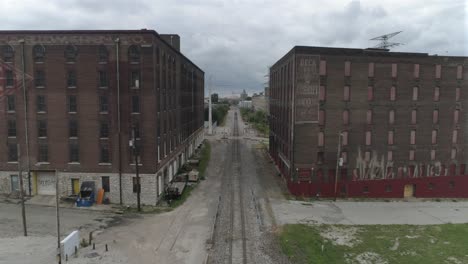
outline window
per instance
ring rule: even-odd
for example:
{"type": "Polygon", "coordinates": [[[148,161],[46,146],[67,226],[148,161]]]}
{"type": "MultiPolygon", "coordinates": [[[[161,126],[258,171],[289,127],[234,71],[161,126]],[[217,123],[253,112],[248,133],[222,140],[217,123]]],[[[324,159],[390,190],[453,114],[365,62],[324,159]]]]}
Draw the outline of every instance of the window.
{"type": "Polygon", "coordinates": [[[343,96],[343,100],[345,101],[349,101],[350,99],[350,87],[348,86],[344,86],[343,92],[344,92],[343,96]]]}
{"type": "Polygon", "coordinates": [[[41,70],[37,70],[35,73],[35,86],[38,87],[44,87],[45,85],[45,76],[43,71],[41,70]]]}
{"type": "Polygon", "coordinates": [[[413,101],[417,101],[418,99],[418,87],[413,87],[412,95],[412,99],[413,101]]]}
{"type": "Polygon", "coordinates": [[[450,181],[449,183],[449,187],[450,189],[454,189],[455,185],[454,181],[450,181]]]}
{"type": "Polygon", "coordinates": [[[71,143],[69,146],[69,161],[72,162],[79,162],[79,147],[77,143],[71,143]]]}
{"type": "Polygon", "coordinates": [[[38,162],[48,162],[48,145],[46,144],[39,144],[38,149],[39,153],[38,158],[38,162]]]}
{"type": "Polygon", "coordinates": [[[103,143],[101,143],[100,146],[100,163],[110,163],[109,146],[107,144],[103,143]]]}
{"type": "Polygon", "coordinates": [[[388,131],[388,145],[393,145],[394,143],[394,131],[388,131]]]}
{"type": "Polygon", "coordinates": [[[461,65],[457,65],[457,68],[456,79],[461,80],[463,77],[463,66],[461,65]]]}
{"type": "Polygon", "coordinates": [[[2,57],[4,62],[13,62],[14,52],[13,48],[9,45],[6,45],[2,47],[2,57]]]}
{"type": "Polygon", "coordinates": [[[456,87],[455,92],[455,101],[458,101],[456,102],[460,101],[461,89],[460,87],[456,87]]]}
{"type": "Polygon", "coordinates": [[[18,152],[17,145],[12,143],[8,143],[8,161],[10,162],[14,162],[18,161],[18,152]]]}
{"type": "Polygon", "coordinates": [[[70,87],[76,87],[76,83],[77,83],[76,79],[76,75],[75,71],[68,71],[67,78],[67,86],[70,87]]]}
{"type": "Polygon", "coordinates": [[[367,93],[367,100],[370,101],[374,100],[374,87],[372,86],[368,86],[367,93]]]}
{"type": "Polygon", "coordinates": [[[344,125],[348,125],[349,123],[349,110],[344,110],[342,113],[343,126],[344,125]]]}
{"type": "Polygon", "coordinates": [[[100,138],[108,138],[109,136],[109,125],[108,121],[104,120],[101,120],[100,123],[100,138]]]}
{"type": "Polygon", "coordinates": [[[411,130],[410,135],[410,143],[411,145],[415,145],[416,143],[416,130],[411,130]]]}
{"type": "Polygon", "coordinates": [[[138,122],[133,122],[133,124],[131,128],[130,134],[133,136],[133,130],[135,134],[135,136],[134,134],[135,138],[136,139],[140,139],[140,127],[138,122]]]}
{"type": "Polygon", "coordinates": [[[346,76],[350,76],[351,74],[351,62],[349,61],[345,61],[345,65],[344,74],[346,76]]]}
{"type": "Polygon", "coordinates": [[[397,76],[397,65],[396,63],[392,63],[391,70],[391,74],[392,78],[396,78],[397,76]]]}
{"type": "Polygon", "coordinates": [[[430,153],[431,159],[431,160],[435,160],[436,156],[436,152],[433,148],[430,153]]]}
{"type": "Polygon", "coordinates": [[[451,153],[451,159],[456,159],[457,151],[457,149],[456,148],[452,148],[451,153]]]}
{"type": "Polygon", "coordinates": [[[11,70],[7,70],[5,71],[6,79],[6,87],[10,87],[14,86],[14,78],[13,71],[11,70]]]}
{"type": "Polygon", "coordinates": [[[132,113],[139,113],[140,111],[140,103],[139,96],[135,95],[133,95],[132,98],[132,113]]]}
{"type": "Polygon", "coordinates": [[[348,144],[348,131],[343,131],[342,134],[342,144],[343,146],[347,146],[348,144]]]}
{"type": "Polygon", "coordinates": [[[363,189],[363,193],[369,193],[369,187],[368,186],[364,186],[363,189]]]}
{"type": "Polygon", "coordinates": [[[9,119],[8,122],[8,137],[15,137],[17,136],[16,125],[16,120],[14,119],[9,119]]]}
{"type": "Polygon", "coordinates": [[[318,152],[317,155],[317,163],[319,164],[323,164],[324,160],[324,152],[318,152]]]}
{"type": "Polygon", "coordinates": [[[326,90],[325,86],[320,86],[319,95],[319,100],[321,101],[325,101],[326,99],[326,90]]]}
{"type": "Polygon", "coordinates": [[[396,88],[397,87],[393,86],[390,88],[390,99],[391,101],[395,101],[396,99],[396,88]]]}
{"type": "Polygon", "coordinates": [[[385,192],[392,192],[392,185],[386,185],[385,188],[385,192]]]}
{"type": "Polygon", "coordinates": [[[435,66],[435,77],[436,79],[440,79],[441,77],[441,66],[442,65],[438,64],[435,66]]]}
{"type": "Polygon", "coordinates": [[[367,145],[371,145],[371,131],[366,131],[365,136],[365,144],[367,145]]]}
{"type": "Polygon", "coordinates": [[[388,151],[387,154],[387,159],[388,161],[392,161],[393,159],[393,151],[388,151]]]}
{"type": "Polygon", "coordinates": [[[76,113],[77,111],[77,99],[76,95],[69,95],[68,98],[68,112],[71,113],[76,113]]]}
{"type": "Polygon", "coordinates": [[[368,111],[367,109],[366,118],[367,124],[372,124],[373,114],[373,112],[370,108],[368,111]]]}
{"type": "Polygon", "coordinates": [[[319,125],[323,126],[325,123],[325,110],[321,109],[319,111],[319,125]]]}
{"type": "Polygon", "coordinates": [[[140,86],[140,71],[134,70],[135,71],[131,71],[131,76],[130,81],[131,79],[130,87],[133,88],[139,88],[140,86]]]}
{"type": "Polygon", "coordinates": [[[76,61],[77,53],[77,49],[76,47],[72,45],[69,45],[65,47],[65,58],[66,62],[74,62],[76,61]]]}
{"type": "Polygon", "coordinates": [[[108,176],[103,176],[101,177],[102,181],[102,189],[105,191],[103,192],[109,193],[110,191],[110,177],[108,176]]]}
{"type": "Polygon", "coordinates": [[[346,151],[342,151],[344,152],[341,152],[341,157],[343,161],[343,164],[346,164],[348,160],[347,161],[348,156],[346,151]]]}
{"type": "Polygon", "coordinates": [[[69,121],[69,137],[72,138],[77,138],[78,136],[78,124],[77,120],[73,119],[72,119],[70,120],[69,121]]]}
{"type": "Polygon", "coordinates": [[[413,75],[415,79],[418,79],[420,74],[420,65],[418,64],[414,64],[414,68],[413,75]]]}
{"type": "Polygon", "coordinates": [[[99,71],[99,87],[106,87],[108,86],[108,82],[107,73],[106,71],[99,71]]]}
{"type": "Polygon", "coordinates": [[[392,125],[395,123],[395,110],[391,110],[389,111],[388,112],[388,122],[391,126],[392,125]]]}
{"type": "Polygon", "coordinates": [[[7,112],[15,112],[16,105],[15,102],[15,96],[13,95],[8,95],[7,98],[7,112]]]}
{"type": "Polygon", "coordinates": [[[325,76],[327,73],[326,68],[327,62],[325,60],[321,60],[320,63],[319,70],[320,76],[325,76]]]}
{"type": "Polygon", "coordinates": [[[436,130],[432,130],[431,139],[431,143],[433,144],[437,144],[437,139],[438,131],[436,130]]]}
{"type": "Polygon", "coordinates": [[[45,47],[41,45],[35,45],[33,48],[34,63],[35,62],[37,63],[44,62],[45,54],[45,47]]]}
{"type": "Polygon", "coordinates": [[[37,95],[36,100],[36,104],[37,112],[40,113],[45,113],[47,110],[46,104],[46,100],[44,95],[37,95]]]}
{"type": "Polygon", "coordinates": [[[140,185],[138,181],[140,179],[135,178],[137,177],[132,177],[133,189],[133,193],[138,193],[139,191],[139,186],[140,188],[139,184],[140,185]]]}
{"type": "Polygon", "coordinates": [[[375,66],[373,62],[372,62],[368,64],[368,77],[374,77],[374,70],[375,66]]]}
{"type": "Polygon", "coordinates": [[[459,116],[460,110],[458,110],[458,109],[454,111],[454,115],[453,120],[454,120],[454,124],[458,124],[459,120],[459,116]]]}
{"type": "Polygon", "coordinates": [[[409,159],[410,161],[414,161],[415,157],[415,150],[410,150],[409,153],[409,159]]]}
{"type": "Polygon", "coordinates": [[[38,129],[38,137],[47,137],[47,124],[46,120],[39,120],[37,121],[38,129]]]}
{"type": "Polygon", "coordinates": [[[19,180],[18,175],[10,175],[11,181],[11,190],[12,192],[16,192],[20,191],[19,180]]]}
{"type": "Polygon", "coordinates": [[[318,146],[324,146],[324,132],[319,132],[318,135],[318,146]]]}
{"type": "Polygon", "coordinates": [[[417,110],[413,109],[411,112],[411,124],[416,124],[417,122],[417,110]]]}
{"type": "Polygon", "coordinates": [[[103,95],[99,96],[99,111],[102,113],[107,113],[108,111],[108,97],[106,96],[103,95]]]}
{"type": "Polygon", "coordinates": [[[108,53],[107,49],[104,45],[100,45],[98,49],[98,59],[100,63],[106,63],[108,60],[108,53]]]}
{"type": "Polygon", "coordinates": [[[433,109],[433,119],[432,117],[433,121],[433,124],[437,124],[438,122],[439,112],[436,108],[434,111],[433,109]]]}
{"type": "Polygon", "coordinates": [[[452,137],[452,143],[455,144],[458,142],[458,130],[453,130],[452,137]]]}
{"type": "Polygon", "coordinates": [[[129,56],[129,58],[130,62],[134,63],[138,63],[140,60],[140,51],[137,46],[133,45],[131,46],[130,46],[128,50],[129,56]]]}
{"type": "Polygon", "coordinates": [[[440,87],[434,87],[434,92],[433,101],[435,101],[435,102],[439,101],[440,97],[440,87]]]}
{"type": "Polygon", "coordinates": [[[429,190],[433,190],[435,188],[435,184],[433,183],[428,183],[428,188],[429,190]]]}

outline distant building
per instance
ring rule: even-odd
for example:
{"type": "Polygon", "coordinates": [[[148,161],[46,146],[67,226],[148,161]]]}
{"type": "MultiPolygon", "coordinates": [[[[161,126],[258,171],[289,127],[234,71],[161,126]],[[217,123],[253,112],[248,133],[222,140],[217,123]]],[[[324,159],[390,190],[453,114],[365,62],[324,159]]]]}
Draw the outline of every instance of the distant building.
{"type": "Polygon", "coordinates": [[[311,47],[296,46],[272,66],[270,72],[270,154],[287,180],[290,190],[297,195],[348,196],[396,197],[468,197],[468,192],[464,186],[468,186],[467,164],[468,120],[463,109],[468,105],[467,57],[445,56],[431,56],[425,53],[388,52],[388,50],[311,47]],[[337,192],[334,185],[338,155],[342,160],[338,175],[337,192]]]}
{"type": "Polygon", "coordinates": [[[245,90],[246,89],[244,89],[240,96],[240,100],[247,100],[245,99],[249,96],[248,95],[245,90]]]}
{"type": "Polygon", "coordinates": [[[252,106],[253,110],[257,111],[259,110],[264,112],[267,113],[269,112],[268,100],[266,96],[262,93],[255,95],[257,96],[252,96],[252,106]]]}
{"type": "Polygon", "coordinates": [[[241,108],[245,108],[252,109],[252,101],[248,101],[244,100],[243,101],[239,101],[239,107],[241,108]]]}

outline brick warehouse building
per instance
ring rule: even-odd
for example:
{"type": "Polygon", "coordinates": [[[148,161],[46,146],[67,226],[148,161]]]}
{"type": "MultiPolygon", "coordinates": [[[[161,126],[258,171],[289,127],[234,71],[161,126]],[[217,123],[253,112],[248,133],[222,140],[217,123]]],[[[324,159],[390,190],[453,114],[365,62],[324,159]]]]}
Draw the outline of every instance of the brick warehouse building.
{"type": "Polygon", "coordinates": [[[467,153],[468,120],[463,111],[468,102],[468,57],[441,56],[416,53],[388,52],[389,50],[312,47],[296,46],[270,68],[270,154],[288,183],[290,191],[297,195],[314,196],[318,194],[322,196],[417,197],[468,197],[467,153]],[[338,156],[342,158],[342,167],[337,164],[338,156]]]}
{"type": "Polygon", "coordinates": [[[55,177],[59,178],[61,196],[69,195],[78,192],[81,181],[94,180],[98,188],[104,188],[111,202],[131,204],[136,202],[135,162],[129,144],[134,126],[139,149],[139,169],[141,177],[142,204],[155,204],[162,193],[164,185],[170,181],[177,170],[203,141],[203,120],[204,72],[183,55],[179,50],[180,41],[178,35],[160,35],[153,30],[138,30],[18,31],[0,31],[0,139],[4,141],[0,145],[0,193],[9,193],[17,189],[18,169],[29,172],[24,183],[27,194],[55,194],[55,177]]]}

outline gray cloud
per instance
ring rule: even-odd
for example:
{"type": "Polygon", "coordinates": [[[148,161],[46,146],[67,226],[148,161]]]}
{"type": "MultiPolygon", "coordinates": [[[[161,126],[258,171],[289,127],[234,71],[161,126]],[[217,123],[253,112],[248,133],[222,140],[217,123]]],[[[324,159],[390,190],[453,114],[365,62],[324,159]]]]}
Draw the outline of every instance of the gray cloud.
{"type": "Polygon", "coordinates": [[[151,28],[161,33],[177,33],[182,37],[182,52],[206,71],[207,76],[212,75],[216,91],[227,94],[231,91],[238,92],[244,88],[249,91],[261,91],[269,67],[295,45],[325,46],[359,48],[364,48],[378,44],[368,40],[382,34],[404,30],[395,40],[406,44],[393,50],[398,51],[422,52],[453,55],[468,55],[467,42],[468,34],[467,3],[463,0],[452,1],[422,0],[414,1],[396,0],[374,1],[370,0],[354,1],[326,0],[319,1],[297,0],[179,0],[175,1],[149,0],[137,0],[133,1],[121,0],[98,1],[88,0],[55,0],[38,2],[31,0],[16,1],[4,0],[0,12],[4,29],[130,29],[151,28]]]}

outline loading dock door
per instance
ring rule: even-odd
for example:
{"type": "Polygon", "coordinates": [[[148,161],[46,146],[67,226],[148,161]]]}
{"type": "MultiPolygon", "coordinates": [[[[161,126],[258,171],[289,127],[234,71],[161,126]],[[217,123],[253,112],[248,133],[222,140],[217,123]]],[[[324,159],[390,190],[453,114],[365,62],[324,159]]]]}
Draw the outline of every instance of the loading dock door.
{"type": "Polygon", "coordinates": [[[38,172],[37,175],[37,186],[38,194],[41,195],[54,195],[56,194],[55,185],[55,173],[53,172],[38,172]]]}
{"type": "Polygon", "coordinates": [[[410,184],[404,186],[404,198],[409,198],[414,196],[414,185],[410,184]]]}

